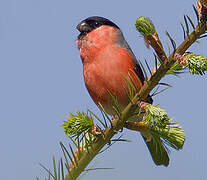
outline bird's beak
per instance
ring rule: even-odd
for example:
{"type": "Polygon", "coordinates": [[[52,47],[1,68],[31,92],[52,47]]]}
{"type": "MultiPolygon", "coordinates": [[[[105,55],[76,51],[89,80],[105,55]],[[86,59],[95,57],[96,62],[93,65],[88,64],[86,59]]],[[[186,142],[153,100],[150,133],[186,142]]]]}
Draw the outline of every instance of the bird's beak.
{"type": "Polygon", "coordinates": [[[91,31],[91,27],[86,23],[84,22],[80,22],[82,23],[78,24],[76,28],[82,33],[86,33],[91,31]]]}

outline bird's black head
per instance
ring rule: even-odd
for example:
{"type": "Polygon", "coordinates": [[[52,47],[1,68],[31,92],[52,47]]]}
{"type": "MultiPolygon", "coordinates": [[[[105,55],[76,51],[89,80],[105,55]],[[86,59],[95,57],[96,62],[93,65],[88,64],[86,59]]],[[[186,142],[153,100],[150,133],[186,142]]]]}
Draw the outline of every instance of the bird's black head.
{"type": "Polygon", "coordinates": [[[103,25],[106,25],[115,27],[119,29],[119,28],[116,24],[105,18],[97,16],[92,16],[94,17],[90,17],[82,21],[78,24],[76,28],[80,31],[80,35],[77,37],[80,38],[84,36],[88,33],[99,27],[103,25]]]}

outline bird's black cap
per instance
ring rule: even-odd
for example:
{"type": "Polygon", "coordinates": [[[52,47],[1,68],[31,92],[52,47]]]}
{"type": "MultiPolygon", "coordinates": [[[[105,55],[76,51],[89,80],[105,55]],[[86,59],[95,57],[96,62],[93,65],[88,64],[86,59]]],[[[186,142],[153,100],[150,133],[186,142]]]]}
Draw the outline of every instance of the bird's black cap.
{"type": "Polygon", "coordinates": [[[82,21],[78,24],[76,28],[80,31],[81,34],[80,34],[78,38],[85,36],[86,34],[103,25],[106,25],[115,27],[119,29],[119,27],[114,23],[107,19],[103,17],[95,16],[91,16],[93,17],[90,17],[82,21]]]}

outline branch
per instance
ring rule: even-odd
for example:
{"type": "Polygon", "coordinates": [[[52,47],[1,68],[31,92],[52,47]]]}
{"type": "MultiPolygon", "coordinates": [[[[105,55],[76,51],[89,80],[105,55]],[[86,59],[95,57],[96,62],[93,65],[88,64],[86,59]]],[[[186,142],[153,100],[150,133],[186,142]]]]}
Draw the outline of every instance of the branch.
{"type": "Polygon", "coordinates": [[[179,46],[168,58],[164,59],[163,63],[160,66],[155,73],[151,76],[150,80],[145,83],[139,92],[135,96],[125,109],[121,112],[121,118],[116,118],[112,120],[112,125],[104,130],[102,133],[102,136],[98,136],[97,141],[91,144],[87,151],[83,151],[80,157],[77,161],[78,161],[78,166],[73,168],[65,177],[65,180],[75,180],[82,173],[89,163],[99,152],[106,144],[110,142],[110,140],[120,129],[124,127],[126,121],[130,118],[137,108],[136,104],[140,101],[146,99],[148,95],[154,87],[158,84],[161,79],[173,65],[176,61],[175,54],[183,55],[186,50],[203,34],[204,34],[207,29],[207,24],[205,23],[199,23],[196,27],[194,31],[190,34],[184,40],[179,46]]]}

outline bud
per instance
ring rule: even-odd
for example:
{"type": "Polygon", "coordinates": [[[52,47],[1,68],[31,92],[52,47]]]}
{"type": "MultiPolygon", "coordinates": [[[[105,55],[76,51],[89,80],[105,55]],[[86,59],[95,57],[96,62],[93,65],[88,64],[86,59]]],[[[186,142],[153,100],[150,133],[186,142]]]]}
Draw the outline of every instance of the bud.
{"type": "Polygon", "coordinates": [[[142,16],[138,17],[140,18],[137,18],[135,25],[137,29],[140,33],[141,35],[145,37],[146,36],[150,35],[154,35],[156,32],[156,31],[155,27],[150,19],[146,17],[142,16]]]}
{"type": "Polygon", "coordinates": [[[163,61],[167,58],[164,51],[163,52],[163,47],[161,42],[157,33],[154,25],[150,19],[146,17],[140,16],[141,17],[137,18],[135,25],[140,34],[144,37],[145,43],[148,49],[150,45],[151,45],[155,51],[158,57],[163,61]]]}
{"type": "Polygon", "coordinates": [[[207,0],[198,0],[197,3],[197,10],[199,17],[200,21],[203,23],[205,23],[207,20],[207,0]]]}
{"type": "Polygon", "coordinates": [[[204,75],[207,70],[207,58],[202,57],[204,56],[198,55],[190,52],[186,52],[185,51],[184,56],[186,59],[186,67],[190,70],[188,71],[192,74],[204,75]]]}
{"type": "Polygon", "coordinates": [[[200,0],[201,4],[206,8],[207,8],[207,0],[200,0]]]}

